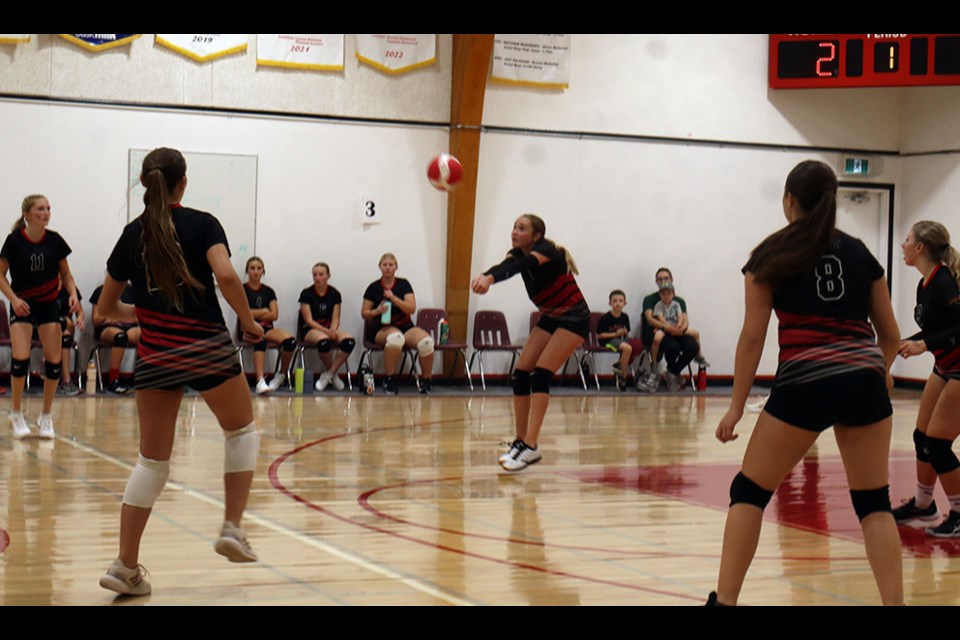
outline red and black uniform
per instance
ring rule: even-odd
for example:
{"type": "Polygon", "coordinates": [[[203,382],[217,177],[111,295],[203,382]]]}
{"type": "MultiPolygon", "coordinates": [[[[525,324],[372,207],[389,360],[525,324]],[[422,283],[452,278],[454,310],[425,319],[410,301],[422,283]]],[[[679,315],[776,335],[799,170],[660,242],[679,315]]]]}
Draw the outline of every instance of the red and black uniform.
{"type": "MultiPolygon", "coordinates": [[[[277,300],[276,292],[270,287],[262,284],[259,289],[253,289],[248,283],[244,283],[244,290],[246,294],[249,307],[253,310],[256,309],[270,309],[270,303],[277,300]]],[[[258,324],[263,328],[265,333],[274,328],[273,321],[265,320],[257,320],[258,324]]],[[[254,351],[265,351],[268,345],[268,340],[265,338],[254,346],[254,351]]],[[[237,333],[237,339],[241,341],[242,337],[238,322],[237,333]]]]}
{"type": "MultiPolygon", "coordinates": [[[[397,327],[403,334],[414,327],[411,317],[394,304],[391,309],[391,321],[388,326],[397,327]]],[[[386,290],[381,279],[373,282],[366,289],[363,298],[372,302],[376,309],[385,299],[384,295],[386,290]]],[[[408,280],[401,278],[395,278],[393,285],[390,289],[397,298],[403,300],[406,295],[415,293],[408,280]]],[[[374,341],[376,334],[384,327],[379,316],[367,323],[367,341],[374,341]]]]}
{"type": "Polygon", "coordinates": [[[498,282],[520,273],[531,301],[535,304],[542,314],[537,326],[551,334],[561,328],[572,332],[586,339],[589,333],[589,321],[590,311],[574,277],[569,271],[564,257],[551,241],[541,240],[534,244],[532,251],[548,259],[541,265],[534,255],[525,255],[519,248],[511,249],[505,261],[487,271],[484,275],[491,275],[498,282]]]}
{"type": "MultiPolygon", "coordinates": [[[[95,337],[98,342],[105,327],[116,327],[125,330],[138,326],[136,322],[107,321],[99,326],[94,326],[94,333],[95,337]]],[[[125,304],[134,305],[134,299],[133,290],[128,283],[124,288],[120,297],[120,301],[125,304]]],[[[103,289],[102,285],[95,289],[89,301],[94,308],[98,302],[103,289]]]]}
{"type": "Polygon", "coordinates": [[[8,262],[11,281],[11,287],[17,296],[27,302],[30,307],[30,315],[17,317],[11,305],[10,322],[26,322],[38,325],[59,322],[61,317],[56,300],[60,289],[60,261],[64,259],[71,253],[71,249],[59,234],[47,229],[36,243],[28,237],[25,229],[20,229],[9,234],[0,250],[0,257],[8,262]]]}
{"type": "Polygon", "coordinates": [[[188,270],[204,287],[199,291],[180,284],[183,312],[166,304],[158,289],[148,285],[141,238],[143,227],[140,216],[126,226],[107,263],[108,274],[117,281],[129,281],[132,285],[137,316],[141,330],[135,370],[135,386],[139,389],[177,390],[187,385],[199,391],[212,389],[241,372],[240,364],[225,324],[215,290],[213,273],[206,257],[208,249],[221,243],[229,250],[226,235],[218,220],[211,214],[173,205],[171,214],[188,270]]]}
{"type": "MultiPolygon", "coordinates": [[[[335,306],[342,304],[342,298],[340,292],[335,288],[328,285],[326,293],[321,296],[313,285],[300,291],[299,303],[309,305],[312,320],[322,326],[329,329],[331,325],[335,306]]],[[[299,339],[303,340],[306,334],[310,331],[310,327],[302,322],[301,316],[299,339]]],[[[394,306],[392,313],[396,313],[394,306]]],[[[375,302],[376,306],[380,302],[375,302]]]]}
{"type": "Polygon", "coordinates": [[[934,372],[942,378],[960,380],[960,286],[945,265],[938,264],[925,283],[923,278],[918,282],[915,311],[915,319],[921,331],[910,338],[912,340],[923,340],[929,350],[935,357],[934,372]]]}
{"type": "Polygon", "coordinates": [[[821,431],[837,423],[847,426],[857,426],[876,422],[893,414],[886,386],[886,362],[868,318],[872,288],[875,281],[883,277],[883,268],[860,240],[839,231],[837,238],[827,249],[811,273],[780,286],[773,294],[773,307],[779,320],[779,362],[774,386],[764,410],[789,424],[809,430],[821,431]]]}

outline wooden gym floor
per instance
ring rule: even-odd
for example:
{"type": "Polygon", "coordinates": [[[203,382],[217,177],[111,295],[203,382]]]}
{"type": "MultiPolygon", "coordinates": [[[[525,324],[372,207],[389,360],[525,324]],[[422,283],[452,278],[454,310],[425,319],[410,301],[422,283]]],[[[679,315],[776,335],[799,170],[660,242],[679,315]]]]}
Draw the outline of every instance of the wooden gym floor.
{"type": "MultiPolygon", "coordinates": [[[[553,398],[542,439],[544,462],[514,475],[503,473],[496,464],[501,442],[513,438],[511,398],[478,393],[472,396],[281,396],[254,400],[262,439],[259,468],[244,525],[262,562],[252,565],[230,565],[211,550],[222,519],[222,439],[213,417],[199,398],[187,398],[182,408],[170,479],[147,528],[140,560],[151,573],[154,594],[144,598],[117,598],[97,586],[98,578],[116,555],[120,499],[138,447],[134,400],[127,398],[58,398],[55,407],[58,439],[14,441],[5,422],[0,429],[0,603],[5,605],[178,604],[341,605],[586,604],[696,605],[714,587],[729,483],[736,471],[748,438],[723,446],[712,437],[728,398],[702,395],[578,394],[553,398]]],[[[829,431],[785,482],[768,509],[759,551],[743,591],[742,604],[878,604],[878,599],[832,435],[829,431]]],[[[901,529],[908,604],[960,604],[960,540],[931,540],[921,530],[901,529]]],[[[913,492],[912,430],[919,396],[901,392],[896,399],[891,493],[895,503],[913,492]]],[[[26,401],[27,416],[35,420],[41,400],[33,396],[26,401]]],[[[755,419],[749,414],[739,428],[748,436],[755,419]]]]}

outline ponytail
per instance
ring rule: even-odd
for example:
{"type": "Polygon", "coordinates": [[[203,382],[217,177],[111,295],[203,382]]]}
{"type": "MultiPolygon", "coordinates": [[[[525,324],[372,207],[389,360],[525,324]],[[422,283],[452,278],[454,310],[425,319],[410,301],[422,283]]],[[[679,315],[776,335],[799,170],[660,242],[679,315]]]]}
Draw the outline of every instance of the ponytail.
{"type": "Polygon", "coordinates": [[[915,223],[911,228],[915,241],[924,245],[931,259],[935,262],[944,264],[949,270],[953,278],[960,284],[960,253],[952,247],[949,232],[945,226],[938,222],[923,220],[915,223]]]}
{"type": "Polygon", "coordinates": [[[960,253],[950,245],[948,245],[945,250],[942,260],[949,270],[954,279],[960,284],[960,253]]]}
{"type": "Polygon", "coordinates": [[[204,286],[189,272],[175,229],[169,207],[170,193],[186,174],[186,163],[179,151],[162,148],[153,151],[144,159],[140,182],[146,187],[144,198],[145,208],[141,218],[143,228],[141,236],[148,289],[157,288],[164,302],[182,312],[183,308],[183,298],[180,286],[185,285],[195,292],[203,291],[204,286]]]}
{"type": "Polygon", "coordinates": [[[796,166],[788,176],[785,186],[785,193],[794,197],[803,215],[797,218],[786,227],[767,237],[753,251],[743,271],[753,273],[757,282],[770,285],[774,289],[804,274],[812,271],[836,235],[836,194],[838,183],[832,169],[824,163],[816,161],[805,161],[796,166]]]}

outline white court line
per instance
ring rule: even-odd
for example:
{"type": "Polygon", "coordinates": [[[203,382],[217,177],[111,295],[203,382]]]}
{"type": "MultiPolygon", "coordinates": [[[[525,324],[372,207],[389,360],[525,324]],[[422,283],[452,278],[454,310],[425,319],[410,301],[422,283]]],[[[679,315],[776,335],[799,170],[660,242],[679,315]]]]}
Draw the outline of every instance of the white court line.
{"type": "MultiPolygon", "coordinates": [[[[474,606],[474,603],[451,594],[418,579],[405,576],[389,568],[368,560],[324,542],[305,535],[294,529],[248,512],[243,515],[245,520],[254,522],[260,526],[290,537],[301,543],[379,575],[398,582],[415,590],[453,605],[460,606],[474,606]]],[[[57,439],[100,459],[132,471],[135,466],[83,443],[59,436],[57,439]]],[[[223,501],[193,490],[183,484],[169,480],[164,487],[169,487],[208,504],[223,508],[223,501]]]]}

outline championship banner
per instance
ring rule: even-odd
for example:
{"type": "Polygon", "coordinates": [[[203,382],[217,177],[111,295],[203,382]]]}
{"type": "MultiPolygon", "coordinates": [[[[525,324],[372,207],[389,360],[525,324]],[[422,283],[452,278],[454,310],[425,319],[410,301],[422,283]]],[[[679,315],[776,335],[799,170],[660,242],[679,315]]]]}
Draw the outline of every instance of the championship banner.
{"type": "Polygon", "coordinates": [[[356,56],[360,61],[388,74],[399,74],[434,64],[436,60],[436,34],[356,34],[357,49],[356,56]]]}
{"type": "Polygon", "coordinates": [[[31,34],[0,34],[0,44],[16,44],[31,42],[31,34]]]}
{"type": "Polygon", "coordinates": [[[342,71],[344,67],[344,34],[257,34],[257,66],[265,66],[323,71],[342,71]]]}
{"type": "Polygon", "coordinates": [[[204,62],[247,50],[248,34],[155,34],[156,43],[194,60],[200,62],[204,62]]]}
{"type": "Polygon", "coordinates": [[[565,89],[569,87],[571,34],[495,34],[491,81],[503,84],[558,89],[565,89]]]}
{"type": "Polygon", "coordinates": [[[115,47],[126,45],[139,38],[141,34],[58,34],[63,38],[90,51],[98,52],[115,47]]]}

